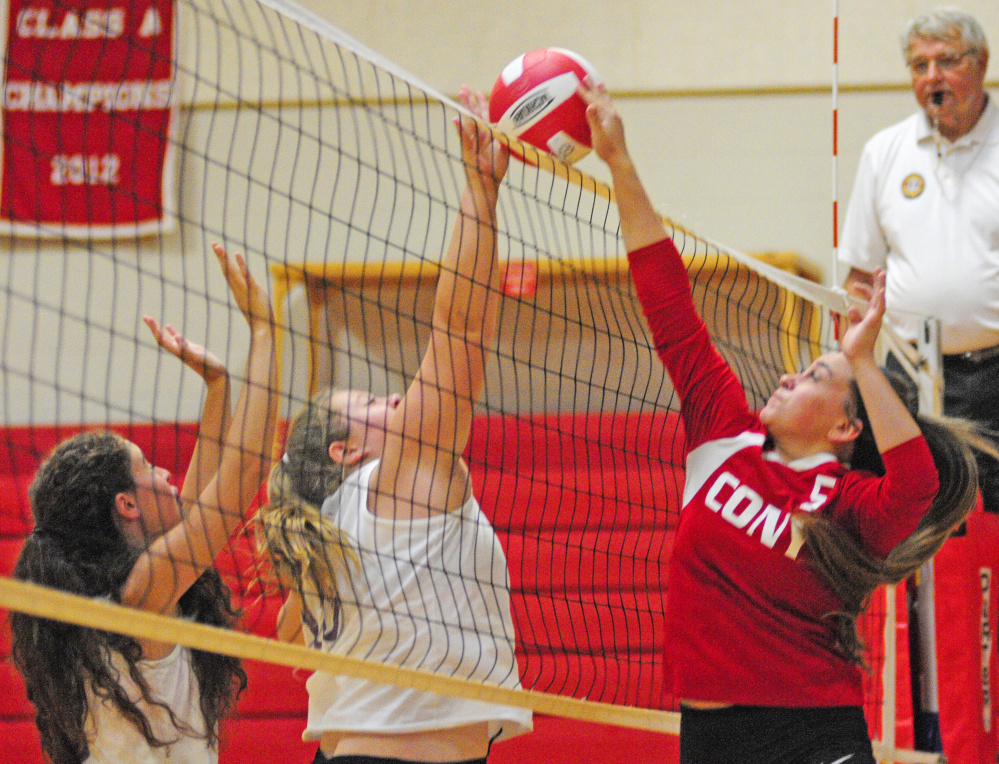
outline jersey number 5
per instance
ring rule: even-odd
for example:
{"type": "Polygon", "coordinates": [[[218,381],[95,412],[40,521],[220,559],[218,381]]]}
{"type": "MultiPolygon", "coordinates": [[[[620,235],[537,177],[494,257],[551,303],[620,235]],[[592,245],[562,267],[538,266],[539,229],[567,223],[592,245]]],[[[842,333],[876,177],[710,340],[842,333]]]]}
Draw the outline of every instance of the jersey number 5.
{"type": "MultiPolygon", "coordinates": [[[[836,485],[836,478],[824,475],[818,475],[815,480],[809,501],[801,503],[800,509],[807,512],[812,512],[818,509],[826,503],[829,497],[827,491],[836,485]]],[[[796,559],[799,552],[804,543],[804,539],[801,533],[799,525],[792,516],[791,523],[791,540],[784,555],[792,559],[796,559]]]]}

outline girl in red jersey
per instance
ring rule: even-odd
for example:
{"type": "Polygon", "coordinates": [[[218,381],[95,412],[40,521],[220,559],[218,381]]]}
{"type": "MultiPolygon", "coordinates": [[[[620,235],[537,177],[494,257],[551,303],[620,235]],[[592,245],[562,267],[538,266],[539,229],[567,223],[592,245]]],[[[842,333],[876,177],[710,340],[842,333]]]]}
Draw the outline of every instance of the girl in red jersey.
{"type": "Polygon", "coordinates": [[[866,312],[851,308],[840,352],[823,355],[801,373],[785,375],[762,411],[751,412],[739,381],[715,349],[694,306],[684,263],[650,202],[627,150],[621,119],[603,87],[585,83],[579,90],[586,102],[594,149],[611,171],[632,276],[659,355],[676,387],[686,431],[686,477],[682,512],[671,562],[667,608],[667,664],[674,669],[666,681],[681,704],[681,764],[763,763],[874,764],[862,707],[862,651],[854,623],[873,590],[882,583],[901,580],[932,556],[973,505],[978,483],[968,441],[980,445],[972,433],[952,423],[914,419],[875,361],[874,349],[885,308],[884,275],[877,274],[866,312]]]}

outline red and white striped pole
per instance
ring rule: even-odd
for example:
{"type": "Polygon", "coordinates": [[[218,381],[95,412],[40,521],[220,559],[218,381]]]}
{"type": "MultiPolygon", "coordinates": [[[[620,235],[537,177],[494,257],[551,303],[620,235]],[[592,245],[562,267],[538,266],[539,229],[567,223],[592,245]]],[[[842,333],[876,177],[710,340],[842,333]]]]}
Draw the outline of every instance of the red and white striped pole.
{"type": "Polygon", "coordinates": [[[838,55],[839,33],[839,5],[838,0],[833,0],[833,50],[832,79],[832,240],[833,244],[832,253],[832,285],[834,289],[840,286],[838,259],[838,117],[838,55]]]}

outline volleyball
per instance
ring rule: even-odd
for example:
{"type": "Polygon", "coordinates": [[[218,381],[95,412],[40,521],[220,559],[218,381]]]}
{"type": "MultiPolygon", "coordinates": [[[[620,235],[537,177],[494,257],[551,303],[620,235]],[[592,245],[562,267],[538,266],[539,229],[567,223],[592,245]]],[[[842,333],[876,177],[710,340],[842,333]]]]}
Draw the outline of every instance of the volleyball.
{"type": "Polygon", "coordinates": [[[586,104],[576,92],[579,82],[588,74],[595,83],[600,77],[589,62],[574,52],[559,48],[546,48],[519,55],[503,69],[491,92],[489,106],[491,122],[500,130],[557,157],[567,164],[572,164],[588,154],[591,148],[590,130],[585,116],[586,104]]]}

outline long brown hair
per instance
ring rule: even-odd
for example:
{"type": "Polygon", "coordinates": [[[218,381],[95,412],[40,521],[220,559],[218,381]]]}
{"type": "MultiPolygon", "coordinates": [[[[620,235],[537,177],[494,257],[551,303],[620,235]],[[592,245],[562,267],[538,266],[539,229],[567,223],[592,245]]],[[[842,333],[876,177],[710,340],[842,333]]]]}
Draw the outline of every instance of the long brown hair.
{"type": "MultiPolygon", "coordinates": [[[[13,577],[89,597],[109,597],[116,602],[138,555],[129,545],[116,519],[115,496],[135,490],[130,451],[120,436],[105,432],[81,434],[61,443],[39,469],[28,491],[36,527],[26,540],[15,567],[13,577]]],[[[143,657],[141,645],[135,638],[13,612],[10,616],[13,662],[25,681],[29,700],[34,704],[43,749],[53,762],[80,762],[89,756],[84,726],[88,713],[88,687],[97,698],[109,699],[154,747],[169,744],[156,738],[145,715],[120,685],[117,672],[107,663],[109,649],[124,657],[129,675],[147,703],[155,704],[138,664],[143,657]]],[[[236,696],[246,687],[246,675],[237,659],[195,650],[191,652],[208,742],[215,748],[218,744],[217,722],[230,710],[236,696]]],[[[229,627],[237,620],[228,589],[215,569],[207,569],[178,601],[181,613],[201,623],[229,627]]],[[[167,706],[163,705],[178,729],[183,728],[167,706]]]]}
{"type": "MultiPolygon", "coordinates": [[[[881,560],[869,554],[857,538],[839,524],[819,514],[803,513],[795,517],[810,553],[809,562],[826,580],[844,604],[842,610],[827,615],[838,623],[838,647],[854,662],[866,666],[863,657],[864,645],[857,632],[856,621],[867,605],[873,592],[882,584],[895,584],[909,577],[934,556],[954,530],[975,506],[978,489],[977,469],[973,448],[999,458],[995,445],[980,428],[965,420],[914,415],[931,452],[939,477],[939,490],[929,509],[912,533],[881,560]]],[[[865,470],[883,476],[885,469],[875,443],[859,391],[853,382],[853,404],[863,425],[850,462],[851,468],[865,470]]],[[[904,401],[909,397],[897,378],[890,374],[889,378],[904,401]]],[[[909,400],[910,410],[915,402],[909,400]]]]}
{"type": "Polygon", "coordinates": [[[262,562],[271,566],[272,576],[281,586],[292,587],[301,593],[316,592],[331,600],[338,595],[338,583],[346,573],[348,561],[357,557],[346,543],[344,533],[321,514],[320,508],[327,497],[336,492],[343,480],[343,467],[329,457],[329,448],[332,443],[346,439],[349,425],[344,416],[331,408],[331,390],[327,388],[314,395],[293,421],[288,434],[283,457],[272,468],[268,481],[268,504],[258,512],[255,529],[262,562]]]}

